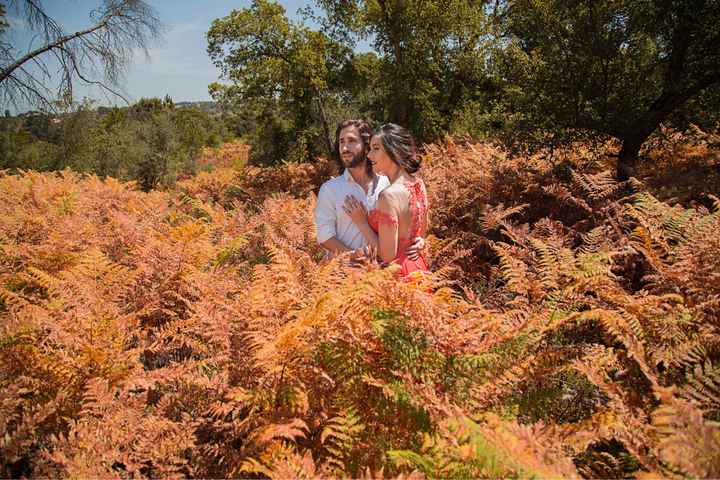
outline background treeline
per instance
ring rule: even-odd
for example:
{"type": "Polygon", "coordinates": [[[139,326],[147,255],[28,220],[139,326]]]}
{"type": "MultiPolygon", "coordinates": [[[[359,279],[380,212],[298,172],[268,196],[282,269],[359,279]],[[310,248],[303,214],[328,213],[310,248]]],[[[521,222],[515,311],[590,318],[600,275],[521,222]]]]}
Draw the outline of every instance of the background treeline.
{"type": "Polygon", "coordinates": [[[197,166],[196,162],[203,146],[217,146],[235,135],[208,105],[176,107],[170,97],[143,99],[130,107],[122,108],[93,107],[86,103],[74,106],[61,113],[32,112],[16,117],[6,116],[0,120],[0,168],[44,171],[65,169],[136,181],[144,191],[171,185],[180,177],[195,173],[197,166]]]}
{"type": "Polygon", "coordinates": [[[58,121],[40,116],[4,121],[0,167],[48,170],[67,167],[137,181],[145,189],[172,184],[181,171],[192,172],[198,149],[232,135],[241,137],[252,146],[249,162],[261,165],[308,161],[330,153],[334,126],[341,119],[360,116],[376,124],[391,121],[408,126],[422,143],[437,142],[447,134],[501,142],[518,153],[585,140],[617,140],[617,176],[621,180],[637,173],[638,162],[646,159],[647,142],[663,123],[681,131],[694,124],[707,132],[714,131],[720,118],[720,49],[720,1],[708,0],[651,2],[647,0],[603,0],[592,2],[548,0],[477,1],[471,0],[317,0],[300,15],[302,21],[291,21],[281,5],[271,0],[255,0],[246,8],[234,10],[212,22],[206,35],[209,57],[221,71],[221,81],[208,86],[218,108],[217,116],[175,107],[160,100],[143,101],[127,109],[99,114],[84,107],[58,121]]]}
{"type": "Polygon", "coordinates": [[[605,0],[592,2],[548,0],[539,1],[401,0],[374,1],[354,0],[317,0],[304,14],[314,22],[292,23],[280,5],[270,0],[256,0],[249,6],[214,21],[207,35],[209,55],[223,73],[224,83],[210,85],[211,94],[231,111],[241,112],[257,125],[252,132],[253,160],[272,164],[281,158],[308,159],[328,148],[324,138],[339,118],[364,117],[377,122],[391,121],[408,126],[422,142],[433,142],[448,134],[498,138],[515,147],[549,146],[586,136],[618,138],[621,176],[631,173],[639,160],[641,147],[663,121],[682,128],[694,122],[706,130],[717,122],[720,102],[715,87],[720,80],[720,63],[717,46],[720,42],[720,6],[717,1],[687,1],[605,0]]]}

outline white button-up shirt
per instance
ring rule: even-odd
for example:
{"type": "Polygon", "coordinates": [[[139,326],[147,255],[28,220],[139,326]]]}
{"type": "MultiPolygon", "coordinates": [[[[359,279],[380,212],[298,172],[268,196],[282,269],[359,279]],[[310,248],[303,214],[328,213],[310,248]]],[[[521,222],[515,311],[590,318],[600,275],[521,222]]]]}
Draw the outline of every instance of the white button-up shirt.
{"type": "Polygon", "coordinates": [[[318,244],[335,237],[346,246],[352,250],[366,246],[367,242],[359,230],[345,212],[343,208],[346,196],[352,195],[364,204],[368,211],[376,207],[379,193],[389,185],[389,180],[384,175],[376,176],[373,182],[369,187],[367,193],[353,178],[349,170],[345,169],[342,175],[332,178],[322,185],[318,195],[315,211],[315,221],[318,244]]]}

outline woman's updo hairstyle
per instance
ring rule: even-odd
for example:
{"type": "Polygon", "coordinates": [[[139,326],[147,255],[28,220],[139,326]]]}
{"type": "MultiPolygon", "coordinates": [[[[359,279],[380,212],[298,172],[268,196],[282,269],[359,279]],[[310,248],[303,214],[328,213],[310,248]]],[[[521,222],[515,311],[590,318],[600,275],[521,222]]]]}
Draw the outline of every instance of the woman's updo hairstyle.
{"type": "Polygon", "coordinates": [[[374,132],[374,136],[379,139],[389,157],[397,164],[411,174],[415,173],[420,169],[421,163],[417,153],[415,141],[410,132],[405,128],[396,124],[388,123],[381,126],[374,132]]]}

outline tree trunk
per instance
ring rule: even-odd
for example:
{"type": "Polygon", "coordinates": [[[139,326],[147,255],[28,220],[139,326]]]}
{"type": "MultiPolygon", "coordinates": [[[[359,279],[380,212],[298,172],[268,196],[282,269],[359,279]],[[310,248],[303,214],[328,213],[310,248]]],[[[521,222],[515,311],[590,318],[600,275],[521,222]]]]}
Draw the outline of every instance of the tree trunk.
{"type": "Polygon", "coordinates": [[[685,84],[683,89],[683,80],[687,70],[687,60],[688,50],[692,46],[694,26],[692,18],[682,14],[672,32],[671,47],[671,53],[662,93],[652,104],[646,112],[620,136],[622,146],[618,156],[617,171],[617,180],[626,180],[630,177],[635,175],[639,159],[639,151],[646,140],[669,115],[696,94],[720,80],[712,73],[693,84],[685,84]]]}
{"type": "Polygon", "coordinates": [[[619,135],[622,145],[618,158],[616,173],[617,179],[623,181],[635,175],[639,160],[639,152],[642,146],[649,137],[670,114],[685,103],[689,99],[714,82],[706,81],[680,92],[665,92],[656,99],[645,114],[640,117],[635,123],[619,135]]]}
{"type": "Polygon", "coordinates": [[[636,175],[636,169],[639,162],[639,151],[646,138],[640,139],[640,135],[635,137],[627,138],[627,137],[623,139],[621,149],[618,155],[618,159],[616,169],[616,178],[620,181],[625,181],[636,175]]]}
{"type": "Polygon", "coordinates": [[[335,154],[334,149],[330,135],[330,131],[326,115],[324,108],[322,97],[320,90],[316,88],[316,95],[320,117],[324,133],[328,155],[328,158],[332,158],[335,154]]]}
{"type": "Polygon", "coordinates": [[[401,32],[402,27],[398,22],[397,13],[393,12],[393,8],[387,4],[387,0],[379,0],[378,3],[382,11],[385,23],[385,27],[388,29],[394,67],[395,81],[390,86],[390,96],[388,108],[389,120],[400,125],[407,126],[408,114],[408,102],[407,87],[398,74],[400,72],[405,72],[404,59],[404,48],[402,42],[403,36],[401,32]]]}

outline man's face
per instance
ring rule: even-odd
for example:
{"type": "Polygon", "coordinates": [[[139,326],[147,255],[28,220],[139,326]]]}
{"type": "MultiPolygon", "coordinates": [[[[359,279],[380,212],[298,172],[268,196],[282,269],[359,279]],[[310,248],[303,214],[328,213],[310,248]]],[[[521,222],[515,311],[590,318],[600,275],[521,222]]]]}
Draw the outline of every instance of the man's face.
{"type": "Polygon", "coordinates": [[[347,168],[353,168],[362,165],[366,159],[366,150],[359,131],[357,127],[353,126],[349,126],[344,128],[340,131],[338,147],[340,158],[343,164],[347,168]]]}

